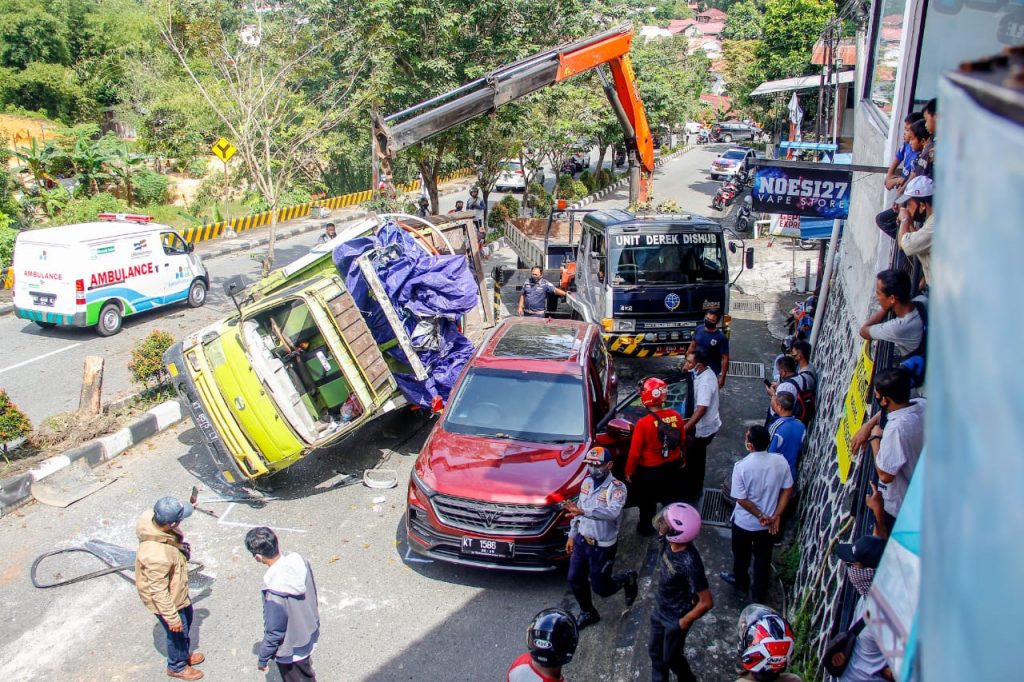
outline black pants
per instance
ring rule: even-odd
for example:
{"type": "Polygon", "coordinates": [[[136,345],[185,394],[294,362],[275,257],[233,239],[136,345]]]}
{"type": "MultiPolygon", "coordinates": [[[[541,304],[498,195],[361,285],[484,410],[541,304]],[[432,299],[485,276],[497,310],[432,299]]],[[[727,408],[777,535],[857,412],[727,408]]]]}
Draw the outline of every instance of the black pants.
{"type": "Polygon", "coordinates": [[[707,459],[707,451],[716,434],[704,437],[696,437],[689,443],[686,455],[686,465],[683,471],[683,486],[682,495],[683,499],[693,503],[698,501],[703,491],[707,459]]]}
{"type": "Polygon", "coordinates": [[[749,531],[741,528],[733,522],[731,540],[734,562],[733,572],[737,582],[737,588],[744,590],[751,586],[753,601],[766,604],[769,590],[772,552],[775,538],[767,529],[759,531],[749,531]],[[753,559],[753,583],[750,582],[751,559],[753,559]]]}
{"type": "Polygon", "coordinates": [[[649,651],[652,667],[652,682],[669,682],[671,672],[682,682],[697,682],[697,678],[692,671],[685,655],[685,642],[687,633],[680,629],[677,623],[664,623],[656,614],[651,617],[651,631],[649,643],[649,651]]]}
{"type": "Polygon", "coordinates": [[[602,597],[608,597],[618,592],[622,587],[623,581],[612,576],[612,572],[617,549],[617,544],[606,547],[588,544],[577,532],[574,539],[574,545],[568,571],[568,580],[573,593],[582,611],[592,612],[595,610],[590,590],[602,597]]]}
{"type": "Polygon", "coordinates": [[[661,465],[651,467],[639,466],[631,477],[630,494],[631,501],[637,505],[639,511],[638,528],[649,530],[659,502],[663,504],[667,504],[681,499],[680,460],[676,459],[661,465]]]}
{"type": "Polygon", "coordinates": [[[284,682],[304,682],[309,681],[316,682],[316,677],[312,665],[311,657],[294,663],[286,663],[276,662],[280,674],[284,682]]]}

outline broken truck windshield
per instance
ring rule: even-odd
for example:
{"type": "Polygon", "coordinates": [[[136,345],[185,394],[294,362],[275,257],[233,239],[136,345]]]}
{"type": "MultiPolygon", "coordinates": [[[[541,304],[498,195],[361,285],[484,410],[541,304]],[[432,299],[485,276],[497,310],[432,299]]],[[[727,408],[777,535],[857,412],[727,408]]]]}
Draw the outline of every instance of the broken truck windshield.
{"type": "Polygon", "coordinates": [[[668,285],[721,282],[725,281],[724,252],[719,235],[707,232],[681,232],[677,233],[641,233],[613,235],[610,239],[609,267],[613,285],[638,285],[645,284],[668,285]]]}

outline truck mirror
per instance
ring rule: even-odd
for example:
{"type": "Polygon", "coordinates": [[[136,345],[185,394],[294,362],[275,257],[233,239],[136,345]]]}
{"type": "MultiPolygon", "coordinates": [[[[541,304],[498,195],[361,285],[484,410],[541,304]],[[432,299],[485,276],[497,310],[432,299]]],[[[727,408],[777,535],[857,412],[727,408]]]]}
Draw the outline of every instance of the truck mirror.
{"type": "Polygon", "coordinates": [[[735,254],[737,250],[737,246],[735,242],[730,242],[729,241],[728,246],[730,253],[731,253],[735,254]]]}
{"type": "Polygon", "coordinates": [[[236,275],[226,280],[223,285],[223,289],[226,295],[233,298],[236,294],[244,290],[247,285],[244,277],[240,275],[236,275]]]}
{"type": "Polygon", "coordinates": [[[186,249],[188,253],[190,253],[194,252],[195,246],[194,244],[190,242],[186,242],[186,249]]]}
{"type": "Polygon", "coordinates": [[[747,247],[745,253],[745,265],[746,269],[753,269],[754,265],[754,251],[753,247],[747,247]]]}

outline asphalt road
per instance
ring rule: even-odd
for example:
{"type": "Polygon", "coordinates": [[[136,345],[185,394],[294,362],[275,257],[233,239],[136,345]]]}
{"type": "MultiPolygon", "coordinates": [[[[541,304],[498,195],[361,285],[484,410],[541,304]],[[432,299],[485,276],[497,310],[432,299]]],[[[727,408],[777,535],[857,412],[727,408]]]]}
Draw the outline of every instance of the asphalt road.
{"type": "MultiPolygon", "coordinates": [[[[0,624],[0,678],[26,680],[162,680],[163,631],[141,604],[130,580],[110,575],[67,587],[36,591],[28,582],[29,565],[40,553],[97,539],[135,549],[134,518],[165,493],[185,497],[194,484],[203,489],[199,501],[219,514],[217,519],[198,513],[184,524],[196,558],[205,567],[192,580],[197,625],[193,641],[208,657],[202,667],[210,680],[278,678],[257,673],[254,647],[262,632],[259,596],[263,567],[252,560],[241,543],[247,529],[257,524],[278,528],[284,551],[298,551],[311,561],[319,585],[322,638],[313,659],[320,679],[331,681],[454,680],[501,680],[510,661],[524,649],[524,625],[539,609],[556,604],[577,611],[561,573],[518,575],[443,565],[408,555],[403,535],[405,481],[431,424],[402,411],[380,418],[334,451],[302,461],[275,480],[274,499],[259,507],[231,501],[231,492],[220,488],[187,420],[117,459],[99,473],[114,480],[109,486],[63,510],[33,504],[0,520],[0,582],[5,608],[0,624]],[[366,468],[393,469],[400,485],[390,490],[371,490],[358,482],[366,468]]],[[[605,619],[582,636],[580,651],[567,672],[575,680],[630,680],[647,678],[646,633],[652,598],[653,547],[632,533],[636,510],[627,510],[617,567],[642,569],[641,598],[631,610],[622,609],[621,595],[596,602],[605,619]]],[[[696,625],[689,639],[690,657],[703,680],[731,680],[735,616],[744,603],[713,576],[728,565],[728,531],[707,525],[699,543],[716,601],[715,610],[696,625]]],[[[739,452],[744,424],[761,416],[764,400],[759,379],[730,379],[723,395],[723,430],[712,446],[706,486],[718,487],[739,452]]],[[[699,191],[710,152],[693,151],[665,165],[656,182],[656,197],[674,199],[691,211],[711,197],[699,191]]],[[[761,320],[735,320],[733,358],[765,363],[775,350],[761,320]]],[[[621,361],[616,364],[623,392],[645,375],[663,372],[679,360],[660,358],[646,361],[621,361]]],[[[39,577],[50,580],[70,577],[100,567],[81,558],[55,558],[43,565],[39,577]]],[[[239,271],[252,272],[248,263],[239,263],[239,271]]]]}

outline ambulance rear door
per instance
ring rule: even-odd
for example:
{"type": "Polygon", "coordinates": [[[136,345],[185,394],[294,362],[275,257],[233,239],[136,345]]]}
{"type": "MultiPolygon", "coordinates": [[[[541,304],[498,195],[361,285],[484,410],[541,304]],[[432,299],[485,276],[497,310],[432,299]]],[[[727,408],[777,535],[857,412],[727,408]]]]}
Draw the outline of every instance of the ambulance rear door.
{"type": "MultiPolygon", "coordinates": [[[[22,232],[17,239],[13,258],[14,274],[14,291],[13,301],[20,317],[38,322],[47,326],[51,324],[74,324],[74,314],[80,311],[76,298],[76,268],[74,268],[75,250],[71,244],[66,243],[31,241],[31,232],[22,232]]],[[[82,302],[84,311],[84,291],[82,302]]]]}

